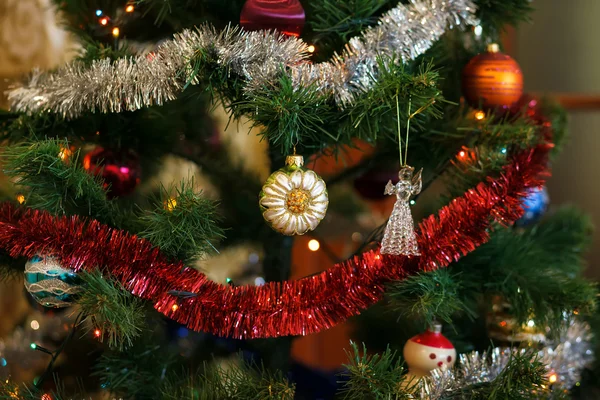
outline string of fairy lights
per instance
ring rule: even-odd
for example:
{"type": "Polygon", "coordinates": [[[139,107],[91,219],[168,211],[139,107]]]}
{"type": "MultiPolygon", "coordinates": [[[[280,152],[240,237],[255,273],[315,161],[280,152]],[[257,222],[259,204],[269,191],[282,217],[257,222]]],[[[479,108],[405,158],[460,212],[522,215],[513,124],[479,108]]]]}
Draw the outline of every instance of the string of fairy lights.
{"type": "Polygon", "coordinates": [[[113,37],[116,39],[121,35],[121,28],[119,27],[121,24],[121,16],[123,12],[126,15],[132,15],[135,11],[135,5],[129,1],[122,9],[117,10],[117,16],[113,18],[105,13],[102,9],[98,9],[95,11],[95,15],[99,24],[100,25],[109,29],[113,37]]]}
{"type": "MultiPolygon", "coordinates": [[[[123,8],[118,10],[115,16],[106,15],[104,11],[100,9],[95,10],[95,16],[98,24],[110,32],[113,37],[117,40],[122,35],[123,19],[123,15],[133,15],[136,9],[134,4],[128,2],[123,8]]],[[[316,237],[309,240],[306,245],[309,250],[313,252],[322,251],[331,258],[333,253],[327,250],[327,246],[316,237]]],[[[58,357],[69,338],[66,339],[64,344],[58,349],[54,351],[49,350],[33,342],[30,345],[31,349],[43,352],[51,356],[52,360],[48,368],[50,370],[54,360],[58,357]]],[[[472,150],[465,148],[458,152],[456,157],[458,161],[466,163],[472,158],[472,150]]],[[[162,203],[166,211],[174,211],[177,206],[177,198],[171,197],[162,203]]],[[[73,149],[63,147],[58,156],[62,160],[66,162],[73,154],[73,149]]],[[[475,110],[473,117],[475,120],[484,122],[488,118],[485,112],[480,110],[475,110]]],[[[93,337],[101,341],[103,333],[100,329],[96,328],[91,331],[93,337]]],[[[352,234],[352,240],[356,242],[362,241],[362,235],[359,231],[352,234]]],[[[27,201],[23,194],[17,194],[16,199],[19,204],[23,204],[27,201]]],[[[35,320],[31,322],[31,328],[35,330],[39,329],[39,323],[35,320]]],[[[309,45],[307,49],[311,54],[316,50],[314,45],[309,45]]],[[[44,394],[41,398],[45,400],[51,399],[50,395],[44,394]]],[[[175,311],[180,307],[176,304],[172,304],[172,310],[175,311]]],[[[233,281],[227,277],[227,283],[233,286],[233,281]]],[[[503,154],[507,153],[506,147],[499,150],[503,154]]],[[[73,325],[73,332],[77,324],[77,320],[73,325]]],[[[477,35],[477,29],[481,30],[481,26],[475,27],[477,35]]],[[[415,204],[415,200],[411,200],[411,205],[415,204]]],[[[552,384],[552,375],[550,379],[552,384]]]]}

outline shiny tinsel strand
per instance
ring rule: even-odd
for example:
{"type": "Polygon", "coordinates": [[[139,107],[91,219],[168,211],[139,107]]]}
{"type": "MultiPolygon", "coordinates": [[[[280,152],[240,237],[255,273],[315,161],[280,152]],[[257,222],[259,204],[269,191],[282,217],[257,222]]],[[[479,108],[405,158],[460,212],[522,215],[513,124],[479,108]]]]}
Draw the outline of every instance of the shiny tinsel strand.
{"type": "Polygon", "coordinates": [[[338,264],[319,274],[295,281],[271,282],[261,286],[229,286],[212,282],[203,274],[178,262],[171,262],[146,240],[102,224],[77,217],[57,217],[43,211],[32,210],[5,203],[0,207],[0,247],[14,257],[21,256],[31,257],[37,254],[52,255],[60,259],[64,268],[92,270],[101,268],[116,278],[135,295],[151,301],[159,312],[191,329],[236,338],[258,338],[308,334],[330,328],[365,309],[381,299],[387,282],[404,278],[419,271],[444,267],[486,242],[493,221],[508,224],[522,216],[519,198],[530,188],[542,184],[540,177],[547,171],[549,144],[543,144],[511,156],[500,177],[478,185],[421,223],[416,237],[422,256],[412,258],[384,255],[375,250],[338,264]]]}
{"type": "Polygon", "coordinates": [[[465,24],[476,25],[475,7],[470,0],[413,0],[407,5],[400,4],[382,17],[377,25],[366,30],[362,36],[351,39],[342,53],[329,62],[313,64],[309,61],[308,45],[299,39],[286,37],[276,32],[247,32],[230,27],[218,33],[213,27],[205,25],[193,30],[185,30],[162,44],[153,53],[113,61],[106,59],[96,60],[89,66],[79,63],[73,63],[53,73],[34,73],[29,82],[10,91],[9,98],[13,110],[27,112],[53,111],[70,119],[89,111],[105,113],[137,110],[144,107],[163,104],[176,98],[187,83],[198,84],[191,63],[196,55],[203,54],[214,62],[215,68],[223,68],[244,78],[246,82],[245,90],[249,94],[270,85],[285,66],[296,87],[311,87],[332,98],[342,107],[350,104],[357,93],[368,91],[377,80],[377,57],[397,55],[400,61],[411,60],[422,54],[450,27],[465,24]]]}
{"type": "MultiPolygon", "coordinates": [[[[516,353],[524,354],[529,349],[505,348],[494,348],[487,352],[473,352],[459,355],[459,363],[451,370],[434,370],[428,378],[422,381],[418,389],[420,399],[435,400],[450,397],[451,392],[463,389],[468,386],[491,382],[499,376],[510,361],[512,355],[516,353]]],[[[591,341],[591,331],[588,323],[572,320],[565,327],[563,334],[557,341],[537,351],[538,358],[546,367],[549,375],[556,375],[556,380],[551,387],[540,388],[540,390],[548,390],[550,394],[548,398],[552,398],[552,392],[560,394],[562,390],[568,390],[572,388],[580,381],[582,371],[591,364],[594,358],[591,341]]],[[[532,393],[532,398],[536,397],[532,393]]]]}
{"type": "Polygon", "coordinates": [[[304,63],[291,70],[294,83],[299,86],[315,85],[320,91],[332,96],[339,105],[351,104],[356,94],[369,91],[377,79],[377,57],[397,55],[402,62],[412,60],[425,52],[434,42],[438,40],[447,28],[462,25],[478,25],[474,16],[475,6],[468,0],[436,0],[412,1],[406,5],[400,4],[384,15],[376,26],[369,28],[360,36],[351,39],[342,54],[334,57],[332,61],[318,64],[304,63]]]}

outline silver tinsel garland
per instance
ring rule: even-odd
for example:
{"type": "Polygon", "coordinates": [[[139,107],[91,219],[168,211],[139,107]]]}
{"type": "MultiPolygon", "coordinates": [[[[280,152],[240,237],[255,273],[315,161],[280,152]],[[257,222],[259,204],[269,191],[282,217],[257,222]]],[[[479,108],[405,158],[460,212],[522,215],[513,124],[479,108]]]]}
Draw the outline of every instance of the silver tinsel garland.
{"type": "Polygon", "coordinates": [[[160,105],[177,97],[187,83],[198,84],[191,63],[194,57],[203,53],[216,61],[220,67],[245,78],[247,94],[272,84],[284,67],[296,88],[309,86],[334,99],[341,108],[350,105],[355,95],[370,89],[377,80],[377,56],[397,56],[400,62],[411,60],[424,53],[450,27],[466,24],[476,25],[475,7],[470,0],[412,0],[408,5],[400,4],[382,17],[377,25],[366,30],[361,36],[351,39],[342,54],[334,56],[330,62],[314,64],[309,61],[308,45],[299,39],[285,37],[275,32],[246,32],[232,27],[220,32],[209,26],[202,26],[194,30],[186,30],[165,42],[153,53],[111,61],[107,59],[97,60],[88,66],[78,63],[73,63],[53,73],[36,73],[25,85],[10,90],[9,97],[13,110],[27,112],[52,111],[72,119],[88,111],[104,113],[130,111],[153,105],[160,105]]]}
{"type": "MultiPolygon", "coordinates": [[[[422,381],[420,388],[420,399],[437,400],[445,397],[450,393],[470,385],[490,382],[497,378],[507,365],[512,355],[516,352],[524,353],[528,349],[493,348],[490,352],[462,354],[459,357],[459,363],[451,370],[434,370],[428,378],[422,381]]],[[[569,390],[580,381],[582,370],[593,361],[594,355],[591,346],[591,331],[589,325],[585,323],[575,321],[570,323],[563,335],[556,343],[551,343],[537,352],[538,358],[546,367],[552,386],[540,389],[558,393],[562,390],[569,390]]]]}

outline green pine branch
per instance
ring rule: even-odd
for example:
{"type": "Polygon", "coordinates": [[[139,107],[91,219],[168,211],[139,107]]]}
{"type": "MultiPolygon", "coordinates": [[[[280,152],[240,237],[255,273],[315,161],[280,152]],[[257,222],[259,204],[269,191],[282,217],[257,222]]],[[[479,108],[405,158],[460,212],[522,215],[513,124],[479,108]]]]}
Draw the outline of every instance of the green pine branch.
{"type": "Polygon", "coordinates": [[[493,35],[498,35],[508,25],[516,26],[521,22],[529,22],[533,8],[529,0],[473,0],[477,8],[477,15],[481,22],[482,26],[493,35]]]}
{"type": "Polygon", "coordinates": [[[110,351],[104,352],[94,366],[91,376],[98,378],[101,386],[115,396],[131,399],[156,399],[165,380],[165,376],[177,365],[177,359],[170,348],[166,346],[163,349],[156,337],[156,331],[150,332],[135,342],[133,347],[129,348],[126,352],[110,351]]]}
{"type": "Polygon", "coordinates": [[[412,318],[422,320],[429,326],[436,320],[451,323],[452,317],[457,314],[466,314],[470,317],[476,317],[476,305],[467,302],[462,296],[461,280],[454,276],[449,269],[440,269],[427,273],[421,273],[413,275],[402,281],[393,284],[389,286],[386,294],[390,300],[390,307],[399,315],[405,318],[412,318]]]}
{"type": "Polygon", "coordinates": [[[52,400],[60,400],[83,399],[87,397],[82,382],[78,378],[75,387],[76,390],[67,390],[63,382],[55,375],[54,378],[54,382],[55,388],[49,392],[38,388],[33,385],[22,383],[17,383],[11,378],[0,380],[0,400],[12,400],[16,399],[21,400],[37,400],[44,399],[43,395],[50,395],[52,400]]]}
{"type": "Polygon", "coordinates": [[[246,101],[231,105],[239,112],[251,114],[255,125],[262,125],[266,127],[261,134],[274,145],[278,145],[285,152],[291,150],[296,143],[320,143],[325,138],[330,141],[336,141],[340,138],[335,132],[331,132],[324,128],[324,124],[334,122],[336,118],[336,113],[334,108],[327,98],[318,92],[314,86],[295,88],[290,77],[284,73],[277,84],[268,87],[264,87],[262,91],[246,101]]]}
{"type": "Polygon", "coordinates": [[[255,364],[246,362],[239,355],[234,362],[224,366],[219,365],[214,362],[209,364],[204,363],[203,368],[198,371],[172,375],[164,384],[161,389],[161,398],[165,400],[187,399],[224,400],[246,399],[251,400],[293,400],[296,386],[285,378],[283,372],[273,372],[255,364]]]}
{"type": "Polygon", "coordinates": [[[353,103],[342,111],[335,105],[330,97],[318,92],[316,86],[294,88],[290,77],[282,71],[279,81],[262,88],[243,100],[230,102],[234,115],[249,114],[257,125],[265,126],[262,134],[270,143],[280,146],[284,152],[290,152],[296,143],[300,143],[303,149],[318,150],[330,145],[351,144],[353,137],[373,142],[379,139],[398,140],[397,119],[400,119],[401,126],[405,127],[409,114],[418,112],[411,124],[415,131],[423,129],[427,120],[442,117],[440,105],[445,100],[436,85],[440,75],[431,64],[423,64],[414,69],[399,63],[397,58],[378,58],[378,77],[373,89],[358,95],[353,103]]]}
{"type": "MultiPolygon", "coordinates": [[[[436,130],[425,136],[429,141],[447,148],[455,147],[455,153],[451,155],[451,165],[444,170],[444,180],[447,184],[448,200],[461,195],[468,189],[475,186],[490,176],[494,177],[499,175],[509,159],[509,154],[530,148],[545,141],[544,134],[545,127],[535,124],[526,117],[506,118],[498,121],[493,115],[487,114],[483,120],[479,121],[474,116],[474,110],[461,110],[461,114],[454,123],[454,132],[447,132],[436,130]]],[[[556,120],[557,137],[561,143],[565,133],[561,113],[562,109],[556,109],[549,114],[549,118],[556,120]]]]}
{"type": "Polygon", "coordinates": [[[101,179],[89,174],[79,163],[80,152],[71,150],[68,142],[54,139],[48,139],[32,142],[26,142],[7,147],[2,155],[2,159],[5,163],[5,173],[16,180],[18,186],[22,188],[27,206],[31,208],[45,210],[57,215],[79,215],[88,216],[113,225],[119,219],[119,213],[115,204],[107,198],[101,179]]]}
{"type": "Polygon", "coordinates": [[[540,108],[541,114],[547,117],[551,125],[552,133],[552,141],[554,146],[551,152],[551,156],[554,160],[560,154],[569,137],[568,126],[568,115],[566,110],[555,100],[544,96],[540,101],[540,108]]]}
{"type": "MultiPolygon", "coordinates": [[[[509,362],[496,379],[487,383],[471,385],[453,390],[443,396],[442,400],[502,400],[506,399],[517,400],[525,400],[534,398],[539,399],[546,398],[549,394],[548,390],[541,385],[547,385],[547,369],[537,358],[533,352],[527,352],[522,354],[513,354],[509,362]]],[[[553,392],[554,395],[558,394],[553,392]]]]}
{"type": "Polygon", "coordinates": [[[577,310],[584,314],[593,312],[597,290],[595,284],[583,278],[581,274],[584,267],[583,253],[590,243],[591,225],[589,217],[576,209],[569,207],[564,207],[538,225],[523,231],[511,229],[499,229],[492,237],[490,241],[462,259],[451,267],[460,277],[467,296],[487,295],[500,295],[511,307],[511,314],[522,324],[532,319],[540,326],[549,326],[555,333],[564,322],[564,314],[577,310]]]}
{"type": "Polygon", "coordinates": [[[199,192],[195,191],[193,180],[181,182],[179,186],[170,191],[161,188],[159,196],[153,200],[154,208],[150,210],[143,210],[138,222],[140,230],[138,236],[145,238],[160,248],[163,254],[172,259],[182,261],[187,264],[199,259],[208,253],[215,250],[215,242],[224,237],[223,231],[216,223],[221,219],[217,211],[217,203],[204,197],[199,192]]]}
{"type": "MultiPolygon", "coordinates": [[[[355,343],[351,343],[352,350],[347,352],[349,363],[345,365],[347,370],[343,374],[347,379],[339,393],[343,399],[412,399],[418,396],[422,387],[420,382],[407,381],[407,376],[403,374],[402,362],[396,354],[388,349],[381,354],[377,353],[368,356],[365,345],[360,349],[355,343]]],[[[508,363],[499,375],[492,382],[473,384],[451,389],[443,394],[442,399],[446,400],[471,399],[491,400],[512,399],[529,399],[535,396],[541,398],[549,393],[545,388],[547,372],[546,368],[537,358],[534,352],[513,353],[508,363]]]]}
{"type": "Polygon", "coordinates": [[[410,114],[417,113],[411,121],[412,132],[423,132],[427,122],[433,119],[441,118],[443,114],[441,107],[445,100],[437,85],[442,78],[431,62],[425,62],[414,66],[401,64],[396,57],[385,58],[379,57],[377,61],[377,70],[379,74],[373,88],[367,92],[358,95],[353,105],[345,110],[347,118],[343,127],[345,136],[350,138],[354,137],[369,141],[374,141],[385,138],[397,143],[399,134],[396,120],[400,120],[402,137],[404,137],[404,130],[410,114]]]}
{"type": "Polygon", "coordinates": [[[403,365],[397,354],[389,349],[380,354],[368,355],[365,344],[360,350],[356,343],[351,342],[352,349],[346,352],[349,361],[344,366],[347,370],[341,375],[346,378],[340,392],[342,398],[350,400],[383,399],[412,399],[412,393],[414,384],[406,382],[403,365]]]}
{"type": "Polygon", "coordinates": [[[316,58],[320,61],[328,58],[335,52],[340,52],[345,44],[353,37],[361,34],[363,30],[376,24],[383,12],[395,5],[396,1],[382,0],[324,0],[307,2],[307,25],[309,29],[307,41],[316,47],[316,58]]]}
{"type": "Polygon", "coordinates": [[[106,341],[110,348],[122,351],[131,346],[136,338],[141,335],[145,322],[145,311],[143,301],[129,292],[117,281],[107,276],[103,276],[101,272],[88,273],[81,271],[79,275],[83,281],[85,289],[75,301],[84,315],[92,321],[88,329],[93,330],[98,329],[101,333],[98,339],[102,341],[106,341]]]}

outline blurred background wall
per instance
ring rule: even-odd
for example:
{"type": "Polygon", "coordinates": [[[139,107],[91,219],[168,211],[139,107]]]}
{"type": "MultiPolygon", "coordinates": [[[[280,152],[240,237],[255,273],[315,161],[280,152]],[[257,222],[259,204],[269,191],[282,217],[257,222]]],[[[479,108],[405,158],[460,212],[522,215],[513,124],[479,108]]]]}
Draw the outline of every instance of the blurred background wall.
{"type": "MultiPolygon", "coordinates": [[[[596,175],[600,169],[600,25],[600,0],[539,0],[533,2],[534,11],[532,23],[523,23],[517,32],[509,33],[507,44],[508,50],[519,62],[523,71],[526,92],[555,94],[569,110],[570,140],[557,162],[553,166],[553,176],[548,184],[552,204],[574,203],[592,215],[596,227],[600,227],[600,183],[596,175]]],[[[600,234],[595,234],[593,249],[589,255],[589,276],[600,279],[600,234]]]]}

